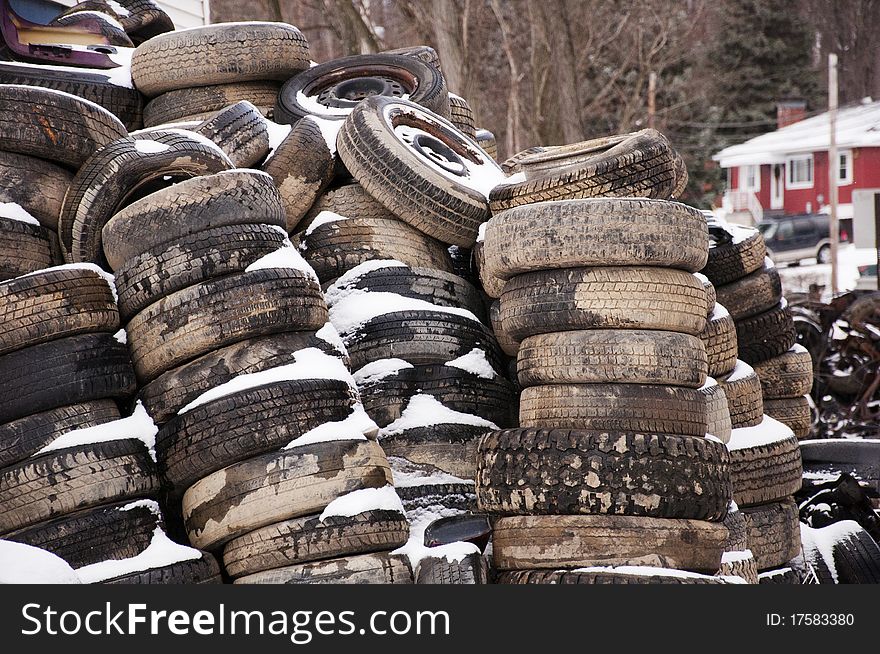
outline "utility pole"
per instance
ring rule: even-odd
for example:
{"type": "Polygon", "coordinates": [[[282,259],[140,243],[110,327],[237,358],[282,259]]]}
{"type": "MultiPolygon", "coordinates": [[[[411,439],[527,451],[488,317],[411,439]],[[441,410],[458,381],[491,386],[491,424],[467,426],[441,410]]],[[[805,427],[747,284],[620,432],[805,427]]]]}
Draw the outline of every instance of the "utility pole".
{"type": "Polygon", "coordinates": [[[656,88],[657,76],[655,72],[651,72],[649,75],[648,86],[648,128],[655,128],[656,98],[656,88]]]}
{"type": "Polygon", "coordinates": [[[829,85],[829,180],[830,214],[831,266],[831,287],[832,295],[837,295],[839,289],[838,284],[838,260],[839,238],[838,207],[838,176],[839,164],[836,137],[836,128],[838,104],[838,58],[836,54],[830,52],[828,61],[829,69],[828,73],[829,85]]]}

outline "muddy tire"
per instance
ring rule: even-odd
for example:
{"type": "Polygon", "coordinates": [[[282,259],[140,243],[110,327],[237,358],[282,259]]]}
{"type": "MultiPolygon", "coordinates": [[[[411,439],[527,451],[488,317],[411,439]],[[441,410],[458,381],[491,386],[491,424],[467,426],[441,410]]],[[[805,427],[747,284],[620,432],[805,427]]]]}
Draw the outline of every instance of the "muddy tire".
{"type": "Polygon", "coordinates": [[[805,396],[793,398],[769,399],[764,401],[764,409],[765,413],[786,425],[792,430],[799,440],[808,438],[812,429],[812,413],[809,398],[805,396]]]}
{"type": "Polygon", "coordinates": [[[50,162],[33,157],[7,152],[0,152],[0,203],[12,203],[17,204],[39,221],[42,226],[56,231],[64,196],[74,176],[69,171],[50,162]]]}
{"type": "Polygon", "coordinates": [[[776,306],[782,298],[782,284],[778,272],[775,267],[767,262],[764,267],[734,282],[716,288],[717,301],[727,309],[735,321],[750,317],[767,311],[776,306]]]}
{"type": "Polygon", "coordinates": [[[105,580],[100,583],[106,584],[123,584],[127,585],[140,584],[218,584],[223,583],[218,563],[212,555],[203,551],[200,559],[182,561],[166,566],[151,569],[105,580]]]}
{"type": "Polygon", "coordinates": [[[669,436],[631,433],[530,429],[513,429],[486,434],[480,441],[477,454],[476,492],[480,510],[493,514],[510,515],[551,514],[555,515],[598,514],[719,521],[726,515],[731,496],[727,451],[722,444],[699,437],[669,436]]]}
{"type": "Polygon", "coordinates": [[[764,444],[752,445],[747,435],[747,431],[735,432],[728,446],[730,453],[730,466],[734,500],[739,506],[746,507],[780,501],[800,490],[802,473],[801,456],[797,440],[791,432],[782,425],[777,425],[779,435],[777,440],[764,444]]]}
{"type": "Polygon", "coordinates": [[[247,82],[195,87],[187,87],[167,92],[153,99],[144,106],[144,128],[179,122],[181,118],[217,112],[242,101],[247,101],[256,107],[263,116],[274,109],[274,105],[280,84],[272,81],[253,81],[247,82]]]}
{"type": "Polygon", "coordinates": [[[735,368],[738,356],[738,348],[736,324],[724,307],[716,304],[714,310],[709,316],[704,331],[699,335],[704,344],[707,355],[709,376],[716,378],[728,374],[735,368]]]}
{"type": "Polygon", "coordinates": [[[797,506],[792,499],[786,499],[781,501],[743,509],[741,511],[746,521],[749,546],[754,555],[759,571],[781,567],[800,553],[801,549],[800,531],[797,506]]]}
{"type": "Polygon", "coordinates": [[[234,583],[241,584],[413,584],[412,570],[406,557],[384,553],[364,554],[312,562],[270,570],[237,578],[234,583]]]}
{"type": "Polygon", "coordinates": [[[505,332],[518,341],[538,334],[585,329],[632,329],[670,331],[700,335],[706,327],[706,295],[699,281],[691,273],[669,269],[641,267],[607,267],[544,271],[522,274],[508,281],[501,299],[501,319],[505,332]]]}
{"type": "Polygon", "coordinates": [[[717,381],[724,391],[727,401],[730,413],[732,428],[736,429],[758,425],[763,421],[764,407],[760,381],[752,368],[739,360],[731,373],[718,377],[717,381]]]}
{"type": "Polygon", "coordinates": [[[732,239],[730,235],[726,230],[710,227],[710,246],[707,263],[702,272],[717,288],[736,281],[762,268],[764,264],[766,255],[766,248],[763,237],[756,229],[749,235],[743,234],[740,240],[732,239]]]}
{"type": "Polygon", "coordinates": [[[788,351],[796,343],[796,333],[790,310],[785,301],[770,310],[758,315],[738,321],[736,325],[739,358],[753,365],[781,355],[788,351]]]}
{"type": "Polygon", "coordinates": [[[756,364],[754,368],[761,382],[763,392],[765,399],[793,398],[809,394],[813,383],[813,362],[810,353],[801,346],[795,345],[789,351],[760,363],[756,364]]]}

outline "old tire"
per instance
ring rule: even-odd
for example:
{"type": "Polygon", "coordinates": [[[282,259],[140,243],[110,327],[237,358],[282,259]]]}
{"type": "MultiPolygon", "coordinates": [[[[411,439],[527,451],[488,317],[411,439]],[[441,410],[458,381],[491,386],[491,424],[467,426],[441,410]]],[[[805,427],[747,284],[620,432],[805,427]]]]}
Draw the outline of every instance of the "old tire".
{"type": "Polygon", "coordinates": [[[408,561],[404,556],[381,553],[363,554],[307,563],[275,569],[241,577],[235,580],[235,584],[394,584],[413,584],[412,570],[408,561]]]}
{"type": "Polygon", "coordinates": [[[755,558],[759,571],[781,567],[787,562],[797,557],[801,550],[800,531],[797,506],[792,499],[786,499],[781,501],[742,509],[742,513],[746,521],[749,546],[755,558]]]}
{"type": "Polygon", "coordinates": [[[764,313],[738,321],[736,325],[739,358],[750,364],[757,364],[780,355],[789,350],[796,343],[796,334],[791,313],[785,301],[764,313]]]}
{"type": "Polygon", "coordinates": [[[708,362],[708,375],[716,378],[729,373],[735,368],[738,357],[737,331],[735,322],[723,306],[716,304],[714,309],[708,318],[705,329],[700,335],[706,350],[708,362]]]}
{"type": "Polygon", "coordinates": [[[568,430],[512,429],[487,434],[480,440],[477,456],[476,492],[480,510],[491,514],[512,515],[551,514],[555,515],[598,514],[719,521],[726,515],[731,496],[727,451],[723,445],[701,437],[568,430]]]}
{"type": "Polygon", "coordinates": [[[756,426],[763,420],[764,409],[762,393],[760,382],[753,369],[742,361],[737,361],[734,370],[727,374],[718,377],[717,381],[724,391],[727,400],[733,429],[756,426]]]}
{"type": "Polygon", "coordinates": [[[144,128],[179,122],[184,117],[213,113],[242,101],[247,101],[259,109],[261,114],[265,115],[274,109],[274,105],[280,85],[278,82],[259,80],[255,81],[206,86],[188,87],[170,91],[156,97],[144,106],[143,115],[144,128]]]}
{"type": "Polygon", "coordinates": [[[520,341],[532,335],[580,329],[633,329],[671,331],[695,335],[702,333],[706,325],[706,295],[699,281],[691,273],[670,269],[639,267],[607,267],[544,271],[522,274],[508,281],[501,299],[501,318],[504,329],[512,338],[520,341]]]}
{"type": "Polygon", "coordinates": [[[812,415],[810,403],[807,395],[793,398],[769,399],[764,401],[764,409],[765,413],[786,425],[794,432],[798,439],[808,438],[812,429],[812,415]]]}
{"type": "Polygon", "coordinates": [[[63,263],[56,234],[43,226],[10,218],[3,217],[0,209],[0,281],[12,279],[28,273],[45,269],[63,263]]]}
{"type": "Polygon", "coordinates": [[[762,268],[732,283],[716,287],[717,301],[727,309],[735,321],[750,317],[762,313],[771,309],[779,303],[782,297],[782,285],[778,271],[768,260],[762,268]]]}
{"type": "Polygon", "coordinates": [[[764,399],[775,399],[799,397],[810,393],[813,382],[813,362],[810,353],[803,346],[796,344],[789,350],[778,356],[756,364],[754,368],[761,382],[764,399]]]}
{"type": "Polygon", "coordinates": [[[736,281],[758,270],[765,264],[766,248],[763,237],[758,230],[736,226],[723,228],[715,225],[709,225],[710,245],[707,263],[702,272],[717,288],[736,281]]]}
{"type": "Polygon", "coordinates": [[[765,417],[761,429],[765,433],[770,430],[776,435],[755,440],[757,429],[735,430],[729,443],[731,479],[734,499],[739,506],[746,507],[780,501],[800,490],[802,474],[801,455],[797,439],[786,426],[765,417]]]}
{"type": "Polygon", "coordinates": [[[0,203],[16,203],[39,221],[42,226],[56,231],[64,196],[74,176],[69,171],[50,162],[33,157],[7,152],[0,152],[0,203]]]}

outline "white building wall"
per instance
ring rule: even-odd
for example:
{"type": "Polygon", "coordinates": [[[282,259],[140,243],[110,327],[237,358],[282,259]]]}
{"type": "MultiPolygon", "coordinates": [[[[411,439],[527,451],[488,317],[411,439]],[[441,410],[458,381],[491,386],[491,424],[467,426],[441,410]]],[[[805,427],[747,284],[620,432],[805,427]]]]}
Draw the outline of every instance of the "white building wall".
{"type": "MultiPolygon", "coordinates": [[[[154,0],[159,7],[168,14],[178,29],[204,25],[210,23],[210,13],[209,0],[154,0]]],[[[59,4],[70,7],[76,5],[78,0],[52,0],[59,4]]]]}

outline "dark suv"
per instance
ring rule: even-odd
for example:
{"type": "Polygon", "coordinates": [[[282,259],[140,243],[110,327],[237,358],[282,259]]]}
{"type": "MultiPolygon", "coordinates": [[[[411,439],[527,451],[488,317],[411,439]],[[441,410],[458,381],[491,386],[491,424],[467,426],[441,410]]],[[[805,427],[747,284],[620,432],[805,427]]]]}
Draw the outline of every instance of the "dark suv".
{"type": "MultiPolygon", "coordinates": [[[[830,232],[830,217],[826,214],[805,214],[785,216],[764,221],[756,225],[766,242],[768,256],[776,263],[798,264],[803,259],[814,258],[820,263],[830,263],[831,257],[830,232]]],[[[848,231],[842,227],[839,231],[841,243],[849,241],[848,231]]]]}

